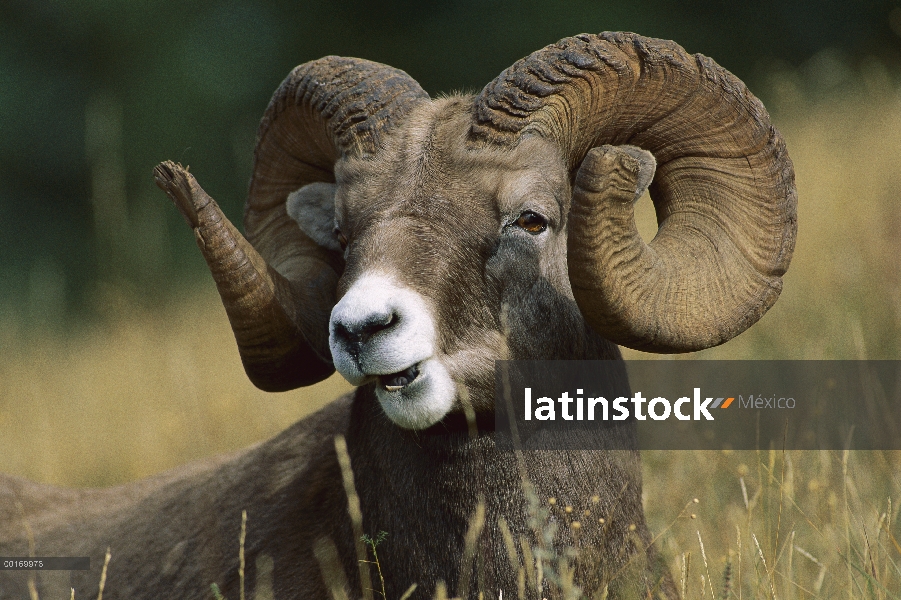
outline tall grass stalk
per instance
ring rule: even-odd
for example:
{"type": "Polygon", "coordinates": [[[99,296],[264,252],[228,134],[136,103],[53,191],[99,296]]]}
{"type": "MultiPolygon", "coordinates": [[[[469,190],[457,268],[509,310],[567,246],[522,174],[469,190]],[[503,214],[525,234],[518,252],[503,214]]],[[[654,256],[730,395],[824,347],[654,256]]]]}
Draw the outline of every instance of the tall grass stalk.
{"type": "Polygon", "coordinates": [[[372,586],[366,551],[362,526],[362,515],[359,497],[355,488],[352,468],[345,438],[341,435],[337,435],[334,442],[342,474],[345,491],[348,499],[348,512],[351,518],[363,596],[364,600],[373,600],[372,586]]]}

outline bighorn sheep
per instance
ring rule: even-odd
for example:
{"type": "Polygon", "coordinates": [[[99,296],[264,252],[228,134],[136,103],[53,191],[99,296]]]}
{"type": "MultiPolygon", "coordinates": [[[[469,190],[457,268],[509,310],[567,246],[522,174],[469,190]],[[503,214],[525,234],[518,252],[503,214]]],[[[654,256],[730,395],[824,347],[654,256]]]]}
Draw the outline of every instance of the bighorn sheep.
{"type": "MultiPolygon", "coordinates": [[[[616,344],[654,352],[687,352],[723,343],[756,322],[778,298],[796,235],[796,198],[791,161],[764,108],[739,80],[703,55],[689,55],[676,43],[620,33],[568,37],[515,63],[474,97],[454,96],[432,100],[411,77],[394,68],[355,58],[326,57],[295,68],[274,94],[260,126],[242,236],[184,168],[164,162],[154,175],[188,221],[220,291],[249,378],[263,390],[280,391],[316,383],[337,370],[358,389],[265,443],[113,489],[66,491],[7,477],[0,480],[0,555],[27,555],[26,520],[40,555],[89,555],[93,570],[71,575],[77,598],[94,596],[106,547],[113,551],[105,586],[110,597],[208,597],[214,581],[228,598],[239,598],[237,546],[242,508],[247,510],[245,586],[253,597],[255,556],[269,555],[276,598],[324,598],[330,595],[313,550],[318,539],[332,540],[352,598],[362,592],[357,547],[335,444],[336,434],[346,437],[365,531],[390,534],[378,549],[387,597],[397,599],[415,582],[415,598],[429,598],[440,580],[455,594],[516,597],[526,550],[538,544],[517,460],[495,447],[491,429],[496,358],[622,359],[616,344]],[[633,202],[650,185],[660,229],[648,245],[634,227],[633,202]],[[464,561],[464,540],[481,498],[485,517],[474,560],[464,561]],[[462,416],[468,402],[476,416],[476,435],[462,416]]],[[[530,452],[520,461],[535,497],[581,508],[592,499],[594,515],[608,515],[605,526],[556,529],[550,550],[581,547],[574,578],[587,594],[607,589],[610,597],[677,597],[667,569],[660,569],[643,516],[638,452],[530,452]]],[[[26,595],[25,574],[0,571],[0,598],[26,595]]],[[[526,597],[552,596],[553,589],[535,590],[529,580],[526,597]]]]}

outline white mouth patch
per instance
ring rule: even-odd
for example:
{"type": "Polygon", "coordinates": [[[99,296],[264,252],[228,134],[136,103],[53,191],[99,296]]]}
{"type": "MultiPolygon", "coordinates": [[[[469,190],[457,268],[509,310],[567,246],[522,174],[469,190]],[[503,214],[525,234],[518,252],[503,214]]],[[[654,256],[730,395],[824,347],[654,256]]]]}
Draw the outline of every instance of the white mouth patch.
{"type": "Polygon", "coordinates": [[[375,389],[376,396],[386,415],[398,426],[408,429],[424,429],[440,421],[450,410],[456,397],[456,388],[445,367],[436,358],[421,362],[418,367],[419,375],[407,385],[397,387],[377,385],[375,389]]]}
{"type": "Polygon", "coordinates": [[[402,427],[416,430],[430,426],[445,416],[452,406],[457,392],[450,375],[437,356],[435,323],[430,306],[422,296],[386,273],[374,272],[360,277],[336,305],[331,314],[329,343],[336,369],[353,385],[361,385],[376,380],[376,395],[387,416],[402,427]]]}
{"type": "Polygon", "coordinates": [[[379,383],[387,392],[394,392],[399,390],[413,382],[419,375],[419,365],[414,365],[402,371],[397,373],[379,376],[379,383]]]}

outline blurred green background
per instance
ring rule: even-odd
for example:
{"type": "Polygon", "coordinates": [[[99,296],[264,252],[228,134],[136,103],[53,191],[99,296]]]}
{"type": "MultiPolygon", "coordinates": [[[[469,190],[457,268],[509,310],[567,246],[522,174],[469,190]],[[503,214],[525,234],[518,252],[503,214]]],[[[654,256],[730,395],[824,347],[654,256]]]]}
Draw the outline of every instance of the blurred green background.
{"type": "Polygon", "coordinates": [[[677,2],[457,0],[453,2],[210,0],[180,2],[108,0],[2,0],[0,12],[0,320],[26,327],[72,328],[70,316],[89,317],[106,310],[105,290],[113,288],[138,303],[156,303],[185,283],[200,280],[204,266],[179,216],[152,183],[152,166],[166,158],[186,163],[234,221],[239,223],[257,123],[273,90],[294,65],[329,54],[365,57],[407,70],[430,93],[478,90],[517,59],[560,38],[582,32],[625,30],[678,41],[689,51],[707,54],[743,79],[773,111],[788,80],[791,93],[810,101],[860,84],[860,74],[873,73],[895,87],[901,61],[901,3],[890,0],[757,0],[729,3],[695,0],[677,2]]]}
{"type": "MultiPolygon", "coordinates": [[[[245,377],[210,276],[183,219],[152,181],[152,167],[166,158],[186,164],[234,222],[240,224],[257,125],[272,93],[294,65],[329,54],[365,57],[404,69],[431,94],[478,90],[518,59],[567,35],[624,29],[677,41],[689,51],[707,54],[742,78],[768,107],[794,161],[799,199],[799,234],[781,298],[759,323],[729,343],[688,356],[699,358],[758,359],[901,358],[901,214],[901,0],[816,2],[761,0],[725,5],[707,0],[627,2],[460,0],[450,3],[254,0],[206,0],[178,3],[114,0],[0,0],[0,470],[70,484],[106,483],[130,478],[264,438],[349,388],[337,375],[323,385],[274,396],[255,390],[245,377]]],[[[648,197],[638,201],[638,229],[649,240],[657,229],[648,197]]],[[[628,359],[650,356],[624,349],[628,359]]]]}
{"type": "MultiPolygon", "coordinates": [[[[405,69],[430,93],[478,90],[514,61],[547,44],[575,33],[626,30],[677,41],[689,51],[707,54],[743,79],[764,102],[785,139],[797,175],[799,231],[795,253],[779,301],[760,322],[732,342],[688,356],[695,358],[901,358],[901,0],[754,0],[728,4],[702,0],[631,2],[468,0],[449,2],[215,0],[175,2],[110,0],[0,0],[0,471],[62,485],[97,486],[123,482],[267,438],[350,388],[338,375],[314,386],[276,395],[254,389],[243,372],[228,323],[205,265],[182,218],[152,182],[152,168],[166,158],[186,163],[234,222],[240,223],[257,123],[278,84],[294,65],[329,54],[359,56],[405,69]]],[[[765,598],[896,597],[901,587],[901,545],[894,533],[901,509],[901,453],[765,452],[750,453],[643,452],[647,519],[678,580],[691,580],[685,598],[710,598],[722,572],[739,574],[731,596],[765,598]]],[[[638,203],[639,229],[648,240],[656,232],[652,205],[646,197],[638,203]]]]}

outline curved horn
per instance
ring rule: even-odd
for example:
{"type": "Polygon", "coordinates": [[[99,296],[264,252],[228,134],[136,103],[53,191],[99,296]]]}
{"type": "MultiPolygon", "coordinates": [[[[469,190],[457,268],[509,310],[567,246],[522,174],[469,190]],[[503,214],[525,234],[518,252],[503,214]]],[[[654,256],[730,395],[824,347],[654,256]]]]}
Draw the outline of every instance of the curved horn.
{"type": "Polygon", "coordinates": [[[689,55],[676,43],[629,34],[607,33],[566,38],[515,63],[482,91],[477,100],[471,135],[489,142],[511,144],[524,135],[538,135],[557,141],[571,170],[578,168],[568,226],[568,262],[572,291],[588,323],[608,339],[631,348],[661,352],[693,351],[723,343],[756,322],[777,299],[793,250],[797,227],[793,168],[780,134],[771,125],[764,107],[737,78],[702,55],[689,55]],[[654,166],[637,148],[595,148],[606,144],[637,146],[651,152],[659,165],[650,189],[660,229],[652,242],[645,245],[634,225],[633,203],[654,166]]]}
{"type": "Polygon", "coordinates": [[[276,90],[262,119],[257,138],[253,170],[244,218],[246,241],[228,221],[216,205],[186,172],[179,175],[174,165],[161,165],[157,170],[157,183],[172,197],[193,228],[214,277],[231,324],[247,374],[256,386],[268,391],[281,391],[315,383],[329,376],[334,371],[328,344],[328,322],[344,260],[337,253],[325,250],[308,238],[287,214],[285,204],[288,194],[311,182],[334,182],[333,165],[340,156],[373,152],[378,146],[382,135],[416,103],[429,97],[405,72],[366,60],[330,56],[297,66],[276,90]]]}

